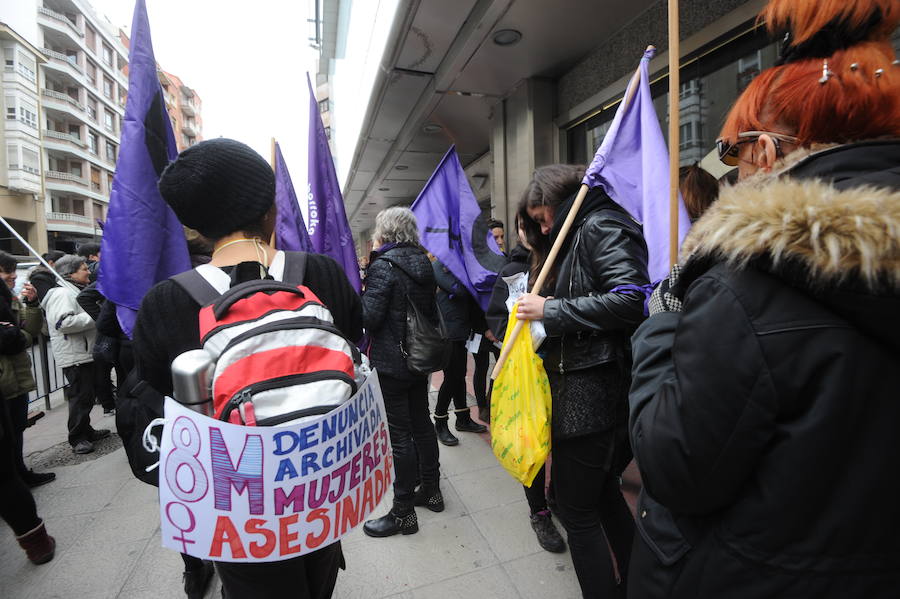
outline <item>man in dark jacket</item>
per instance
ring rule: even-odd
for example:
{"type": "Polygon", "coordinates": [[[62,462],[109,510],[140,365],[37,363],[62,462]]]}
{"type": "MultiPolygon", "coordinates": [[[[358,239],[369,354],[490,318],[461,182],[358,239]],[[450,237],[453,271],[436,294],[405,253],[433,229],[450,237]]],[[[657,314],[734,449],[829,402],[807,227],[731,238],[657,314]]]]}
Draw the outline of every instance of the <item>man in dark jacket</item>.
{"type": "Polygon", "coordinates": [[[895,597],[900,580],[895,537],[900,521],[894,510],[873,509],[880,499],[898,496],[900,477],[883,459],[898,452],[896,424],[900,418],[900,336],[896,325],[900,311],[897,262],[900,207],[900,141],[873,141],[810,153],[798,151],[790,156],[789,178],[768,175],[724,190],[720,201],[697,224],[683,246],[683,255],[690,255],[670,293],[662,302],[666,310],[653,315],[634,335],[634,381],[631,392],[631,435],[645,487],[638,510],[639,537],[632,562],[633,597],[895,597]]]}

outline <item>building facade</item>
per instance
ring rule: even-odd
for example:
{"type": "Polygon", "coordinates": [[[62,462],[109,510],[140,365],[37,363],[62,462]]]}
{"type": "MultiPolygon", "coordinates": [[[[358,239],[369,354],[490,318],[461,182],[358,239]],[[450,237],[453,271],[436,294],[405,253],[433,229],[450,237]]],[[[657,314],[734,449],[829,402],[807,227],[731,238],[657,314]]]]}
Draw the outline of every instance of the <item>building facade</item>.
{"type": "Polygon", "coordinates": [[[106,217],[116,160],[127,91],[127,50],[117,30],[95,13],[90,5],[82,0],[43,0],[36,8],[39,46],[47,59],[40,76],[43,111],[41,125],[43,138],[46,217],[50,248],[71,252],[81,243],[99,240],[106,217]]]}
{"type": "Polygon", "coordinates": [[[164,93],[167,111],[170,117],[179,152],[203,140],[202,133],[202,118],[201,114],[202,102],[197,92],[184,84],[178,76],[160,69],[158,73],[160,82],[164,93]]]}
{"type": "MultiPolygon", "coordinates": [[[[488,191],[479,198],[494,216],[511,224],[518,200],[536,167],[556,162],[588,163],[607,132],[626,86],[648,44],[660,49],[650,64],[652,94],[664,135],[668,135],[668,76],[667,1],[557,0],[548,3],[523,0],[462,0],[450,3],[433,0],[397,0],[385,4],[393,11],[385,44],[372,46],[378,71],[371,89],[356,91],[369,97],[365,118],[352,139],[353,149],[337,147],[337,154],[353,157],[343,187],[347,213],[359,242],[367,237],[378,209],[413,201],[448,147],[454,143],[472,184],[485,180],[488,191]]],[[[680,0],[680,162],[714,164],[710,155],[723,120],[737,96],[758,73],[774,64],[778,47],[755,21],[766,0],[680,0]]],[[[320,0],[337,8],[323,11],[325,39],[352,40],[364,34],[346,0],[320,0]],[[330,15],[338,15],[332,27],[326,22],[330,15]]],[[[342,112],[350,100],[334,92],[331,97],[337,127],[345,127],[342,112]]],[[[334,79],[343,67],[340,52],[332,53],[328,64],[334,79]]]]}
{"type": "MultiPolygon", "coordinates": [[[[45,61],[44,54],[7,25],[0,23],[0,55],[3,59],[2,96],[5,119],[0,130],[0,144],[4,149],[0,162],[0,215],[31,245],[42,252],[47,250],[47,238],[44,199],[45,195],[43,177],[41,132],[39,119],[40,103],[39,65],[45,61]]],[[[19,256],[28,255],[27,251],[11,232],[0,226],[0,250],[19,256]]]]}

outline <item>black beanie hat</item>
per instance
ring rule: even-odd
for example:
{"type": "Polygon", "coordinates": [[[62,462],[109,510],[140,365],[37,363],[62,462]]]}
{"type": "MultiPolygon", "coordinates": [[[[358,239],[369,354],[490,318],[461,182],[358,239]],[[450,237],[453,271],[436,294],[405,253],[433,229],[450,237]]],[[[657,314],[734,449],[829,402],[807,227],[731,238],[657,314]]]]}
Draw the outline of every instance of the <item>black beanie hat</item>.
{"type": "Polygon", "coordinates": [[[274,203],[275,181],[272,168],[260,155],[247,145],[232,139],[218,138],[201,142],[185,150],[165,168],[158,182],[159,190],[163,198],[171,207],[183,225],[196,230],[204,236],[213,239],[218,239],[252,225],[258,224],[274,203]]]}

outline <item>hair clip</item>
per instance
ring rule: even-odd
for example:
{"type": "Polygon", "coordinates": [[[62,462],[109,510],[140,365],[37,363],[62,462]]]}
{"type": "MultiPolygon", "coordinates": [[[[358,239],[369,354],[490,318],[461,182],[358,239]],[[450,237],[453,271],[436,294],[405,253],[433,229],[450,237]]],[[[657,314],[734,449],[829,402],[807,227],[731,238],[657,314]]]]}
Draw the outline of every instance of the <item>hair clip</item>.
{"type": "Polygon", "coordinates": [[[850,65],[851,72],[852,71],[857,71],[859,67],[858,63],[855,62],[850,65]]]}
{"type": "Polygon", "coordinates": [[[874,71],[874,73],[876,78],[880,78],[883,74],[884,70],[881,68],[880,68],[874,71]]]}
{"type": "Polygon", "coordinates": [[[828,80],[835,74],[828,68],[828,64],[827,59],[823,61],[822,77],[818,80],[820,84],[824,84],[828,82],[828,80]]]}

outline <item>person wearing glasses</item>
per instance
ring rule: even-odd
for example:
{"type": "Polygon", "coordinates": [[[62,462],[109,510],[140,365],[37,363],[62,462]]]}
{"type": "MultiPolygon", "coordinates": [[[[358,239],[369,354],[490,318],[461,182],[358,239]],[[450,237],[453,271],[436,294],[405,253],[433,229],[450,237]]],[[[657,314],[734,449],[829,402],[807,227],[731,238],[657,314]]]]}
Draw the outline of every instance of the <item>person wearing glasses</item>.
{"type": "Polygon", "coordinates": [[[718,201],[697,221],[681,248],[681,267],[651,302],[651,315],[633,335],[633,382],[630,393],[630,435],[644,485],[637,509],[638,529],[630,566],[629,597],[829,598],[898,596],[900,569],[896,540],[900,513],[879,506],[900,491],[900,471],[885,460],[900,454],[896,425],[900,418],[900,69],[889,38],[900,22],[900,5],[894,0],[818,1],[771,0],[760,19],[784,41],[780,63],[756,77],[733,106],[720,136],[719,157],[739,169],[739,184],[722,189],[718,201]]]}

